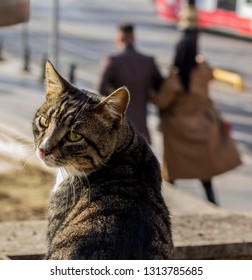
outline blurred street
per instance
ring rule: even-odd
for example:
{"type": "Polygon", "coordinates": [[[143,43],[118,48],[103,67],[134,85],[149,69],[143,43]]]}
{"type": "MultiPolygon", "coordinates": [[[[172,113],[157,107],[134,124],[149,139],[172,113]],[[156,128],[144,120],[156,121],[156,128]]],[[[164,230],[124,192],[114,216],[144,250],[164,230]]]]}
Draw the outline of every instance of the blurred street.
{"type": "MultiPolygon", "coordinates": [[[[61,0],[60,4],[59,65],[59,70],[68,80],[70,68],[73,63],[76,67],[75,76],[75,84],[79,87],[93,89],[97,80],[100,61],[107,54],[115,51],[114,37],[117,24],[124,22],[132,22],[136,25],[137,39],[137,47],[145,53],[154,56],[163,74],[166,75],[172,60],[174,47],[179,38],[180,34],[178,30],[159,19],[150,0],[123,0],[111,1],[101,0],[97,1],[85,0],[61,0]]],[[[245,90],[239,93],[230,85],[215,81],[211,85],[211,95],[224,118],[232,123],[232,136],[236,142],[242,155],[243,165],[235,170],[214,178],[214,183],[219,203],[223,208],[233,211],[252,212],[252,79],[252,40],[248,41],[202,32],[200,40],[200,48],[202,52],[212,66],[237,72],[245,79],[245,90]]],[[[49,56],[52,9],[51,1],[47,0],[43,1],[32,0],[31,20],[27,26],[21,25],[0,29],[0,37],[3,43],[2,54],[4,60],[0,62],[0,122],[24,133],[31,137],[31,123],[34,112],[44,99],[44,86],[39,81],[43,73],[42,64],[44,57],[49,56]],[[23,72],[23,46],[28,44],[30,51],[30,72],[23,72]],[[29,38],[24,40],[24,33],[28,30],[29,38]]],[[[154,143],[153,148],[159,159],[162,160],[162,139],[161,134],[157,129],[159,123],[156,108],[150,104],[148,120],[154,143]]],[[[198,180],[180,180],[176,183],[176,187],[192,193],[197,196],[204,198],[203,191],[198,180]]]]}

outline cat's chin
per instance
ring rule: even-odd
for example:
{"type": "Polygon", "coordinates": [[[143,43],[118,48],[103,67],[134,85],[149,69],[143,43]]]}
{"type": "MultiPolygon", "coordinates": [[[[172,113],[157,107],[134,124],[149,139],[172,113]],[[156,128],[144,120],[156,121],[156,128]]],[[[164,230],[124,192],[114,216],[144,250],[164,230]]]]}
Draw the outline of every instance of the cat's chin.
{"type": "Polygon", "coordinates": [[[42,163],[44,165],[48,167],[54,168],[58,168],[63,167],[54,162],[46,160],[44,160],[40,158],[39,159],[42,163]]]}
{"type": "Polygon", "coordinates": [[[65,166],[64,168],[69,175],[81,177],[81,176],[85,176],[89,175],[90,172],[86,171],[80,170],[72,166],[65,166]]]}

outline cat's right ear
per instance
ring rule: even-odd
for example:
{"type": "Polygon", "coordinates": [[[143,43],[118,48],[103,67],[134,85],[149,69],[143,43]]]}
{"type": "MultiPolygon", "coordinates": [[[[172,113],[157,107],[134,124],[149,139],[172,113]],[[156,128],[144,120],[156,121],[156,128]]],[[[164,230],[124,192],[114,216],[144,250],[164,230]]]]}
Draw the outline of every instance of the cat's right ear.
{"type": "Polygon", "coordinates": [[[73,86],[69,83],[62,77],[60,75],[56,70],[51,62],[48,60],[46,63],[45,69],[46,79],[46,90],[47,98],[54,98],[58,96],[64,92],[69,88],[73,86]]]}
{"type": "Polygon", "coordinates": [[[123,117],[126,112],[129,103],[130,97],[130,95],[128,89],[125,87],[121,87],[102,100],[98,105],[99,106],[105,106],[106,109],[110,112],[111,116],[112,116],[117,119],[119,118],[120,119],[123,117]]]}

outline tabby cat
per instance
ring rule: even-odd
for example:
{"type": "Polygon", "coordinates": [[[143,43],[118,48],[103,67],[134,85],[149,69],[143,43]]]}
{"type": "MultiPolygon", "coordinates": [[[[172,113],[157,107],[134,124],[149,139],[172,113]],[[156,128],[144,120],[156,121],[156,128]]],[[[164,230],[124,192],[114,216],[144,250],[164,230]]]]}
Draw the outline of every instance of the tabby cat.
{"type": "Polygon", "coordinates": [[[33,122],[33,130],[35,141],[36,154],[48,167],[58,167],[58,176],[50,198],[47,239],[48,245],[47,259],[172,259],[174,252],[169,214],[168,210],[161,195],[161,181],[160,168],[156,158],[146,142],[134,129],[124,116],[129,102],[129,91],[124,87],[120,88],[107,97],[103,97],[85,90],[79,90],[61,77],[49,61],[46,65],[46,74],[47,94],[45,103],[38,109],[33,122]]]}

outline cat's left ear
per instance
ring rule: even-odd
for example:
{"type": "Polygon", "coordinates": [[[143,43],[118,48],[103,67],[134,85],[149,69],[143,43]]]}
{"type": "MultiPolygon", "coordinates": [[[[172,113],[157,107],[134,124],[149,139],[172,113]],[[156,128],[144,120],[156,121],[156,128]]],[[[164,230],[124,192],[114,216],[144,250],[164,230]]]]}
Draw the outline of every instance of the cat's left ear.
{"type": "Polygon", "coordinates": [[[55,97],[66,91],[65,90],[69,88],[73,86],[69,83],[62,77],[60,75],[56,70],[50,61],[47,61],[46,64],[45,68],[46,80],[46,89],[47,97],[55,97]]]}
{"type": "Polygon", "coordinates": [[[117,118],[122,118],[124,115],[127,109],[130,99],[130,95],[128,89],[125,87],[121,87],[102,100],[98,105],[105,105],[109,112],[117,118]]]}

